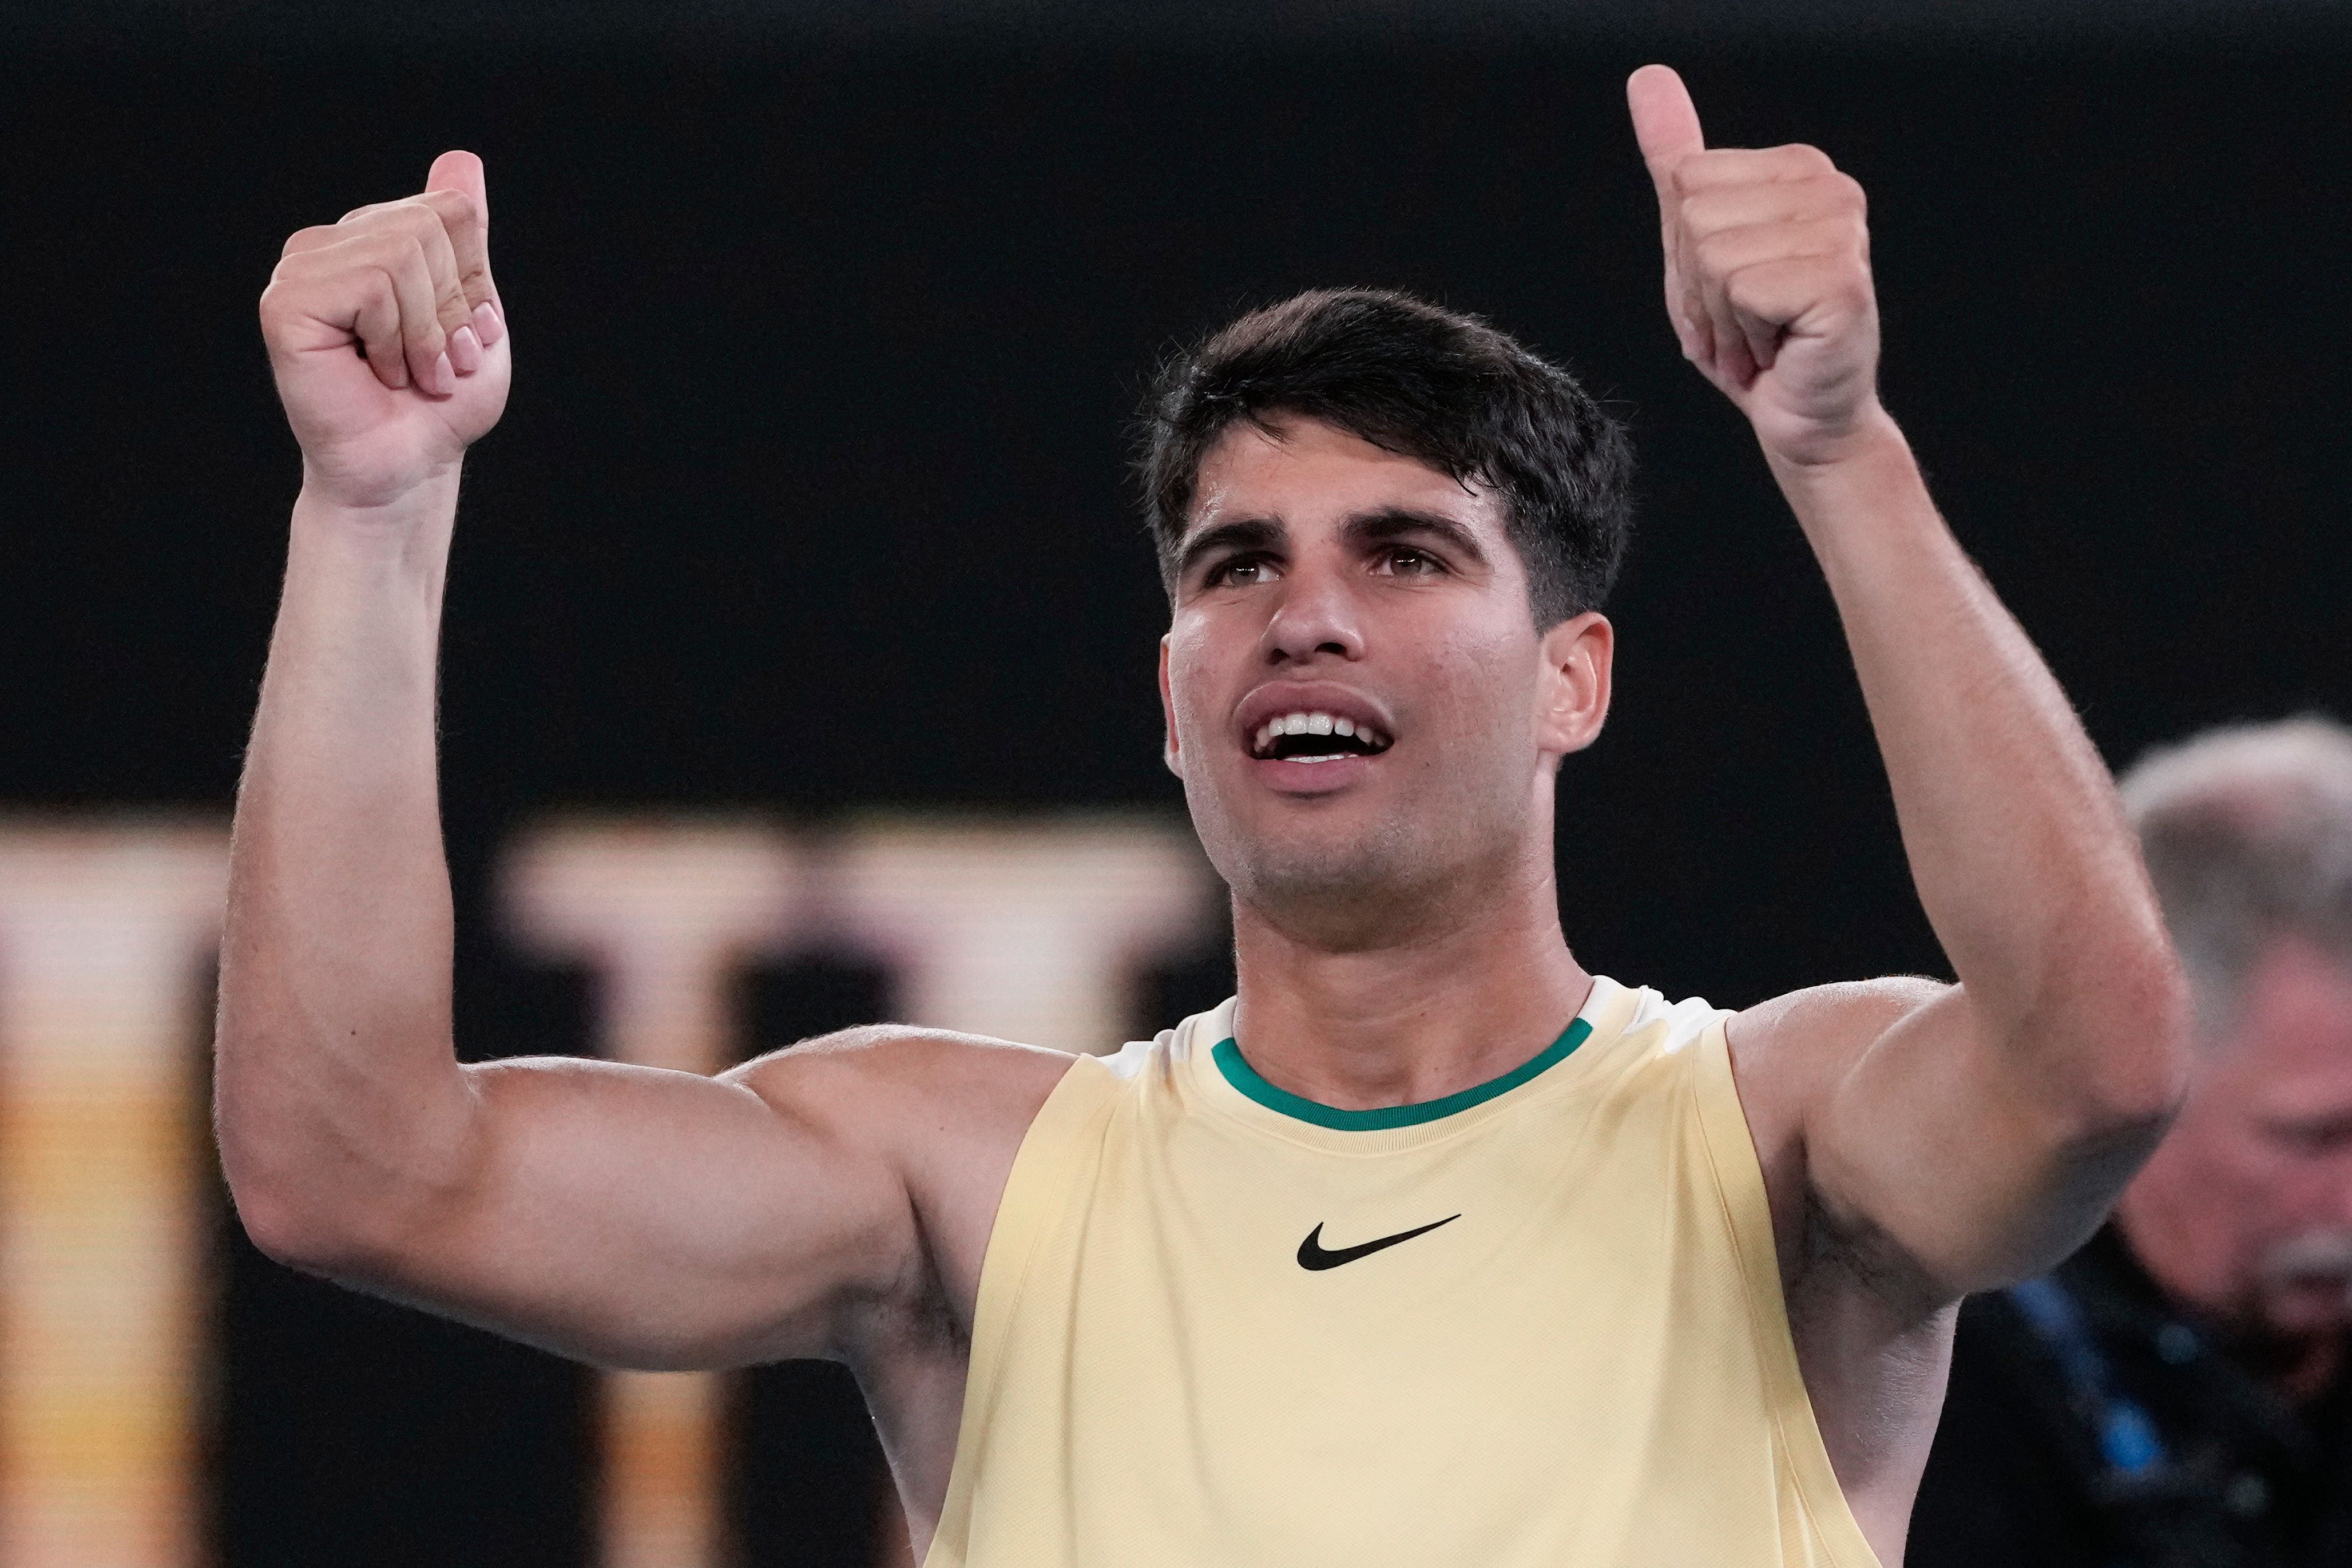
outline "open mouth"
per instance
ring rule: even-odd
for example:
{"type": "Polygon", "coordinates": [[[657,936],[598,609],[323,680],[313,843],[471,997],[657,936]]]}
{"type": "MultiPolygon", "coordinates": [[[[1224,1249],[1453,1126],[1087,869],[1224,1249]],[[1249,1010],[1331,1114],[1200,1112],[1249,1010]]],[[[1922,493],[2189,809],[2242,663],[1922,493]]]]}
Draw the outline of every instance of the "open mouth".
{"type": "Polygon", "coordinates": [[[1345,757],[1378,755],[1390,747],[1392,738],[1370,726],[1320,711],[1297,711],[1269,718],[1253,736],[1250,749],[1253,758],[1311,763],[1334,761],[1345,757]]]}

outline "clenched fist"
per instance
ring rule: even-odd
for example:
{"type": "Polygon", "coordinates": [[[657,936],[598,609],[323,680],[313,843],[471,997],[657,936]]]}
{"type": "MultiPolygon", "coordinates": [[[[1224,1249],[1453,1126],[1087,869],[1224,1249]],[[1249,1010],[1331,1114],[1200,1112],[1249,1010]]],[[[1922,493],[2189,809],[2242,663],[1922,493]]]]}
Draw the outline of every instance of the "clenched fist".
{"type": "Polygon", "coordinates": [[[1813,464],[1833,459],[1875,409],[1879,333],[1862,188],[1814,147],[1797,145],[1758,151],[1706,148],[1690,95],[1675,71],[1654,64],[1633,74],[1626,89],[1637,138],[1655,185],[1662,220],[1667,308],[1685,354],[1749,417],[1767,453],[1793,463],[1813,464]]]}
{"type": "Polygon", "coordinates": [[[388,507],[433,479],[453,475],[467,447],[496,424],[509,392],[511,357],[503,308],[491,278],[488,254],[488,205],[481,162],[472,153],[450,151],[435,161],[422,194],[356,209],[334,225],[303,229],[290,237],[260,303],[260,319],[280,395],[304,456],[306,487],[331,503],[355,507],[388,507]]]}

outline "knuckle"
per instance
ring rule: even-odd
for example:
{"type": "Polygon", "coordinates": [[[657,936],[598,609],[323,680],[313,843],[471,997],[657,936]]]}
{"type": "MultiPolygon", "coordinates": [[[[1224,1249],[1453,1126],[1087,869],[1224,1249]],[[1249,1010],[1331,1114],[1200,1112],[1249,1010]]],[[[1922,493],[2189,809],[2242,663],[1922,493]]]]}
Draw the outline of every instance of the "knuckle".
{"type": "Polygon", "coordinates": [[[361,280],[362,294],[359,302],[363,310],[397,313],[396,289],[390,274],[379,267],[370,267],[361,280]]]}
{"type": "Polygon", "coordinates": [[[445,226],[453,228],[472,226],[478,223],[478,214],[473,198],[467,193],[453,190],[438,190],[425,193],[423,199],[445,226]]]}
{"type": "Polygon", "coordinates": [[[387,228],[382,224],[370,224],[357,230],[343,243],[353,256],[365,256],[369,265],[385,268],[398,264],[404,246],[398,228],[387,228]]]}
{"type": "Polygon", "coordinates": [[[1746,246],[1726,231],[1695,236],[1693,250],[1700,270],[1706,277],[1719,278],[1738,262],[1746,246]]]}
{"type": "Polygon", "coordinates": [[[421,253],[424,237],[439,231],[439,218],[429,209],[410,201],[385,204],[371,211],[367,233],[401,254],[421,253]]]}
{"type": "Polygon", "coordinates": [[[399,255],[399,243],[397,235],[376,225],[356,231],[342,242],[345,255],[362,261],[372,268],[383,268],[394,264],[399,255]]]}

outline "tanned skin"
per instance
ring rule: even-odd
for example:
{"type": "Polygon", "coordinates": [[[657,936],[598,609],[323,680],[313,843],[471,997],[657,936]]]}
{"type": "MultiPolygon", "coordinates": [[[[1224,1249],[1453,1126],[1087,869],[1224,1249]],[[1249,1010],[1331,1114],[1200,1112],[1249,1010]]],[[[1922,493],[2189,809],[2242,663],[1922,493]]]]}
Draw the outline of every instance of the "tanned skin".
{"type": "MultiPolygon", "coordinates": [[[[722,1368],[797,1355],[849,1361],[872,1397],[919,1553],[936,1528],[953,1451],[977,1281],[995,1206],[1024,1132],[1069,1059],[1013,1044],[887,1026],[826,1038],[711,1078],[573,1059],[458,1063],[451,1041],[451,904],[438,829],[433,721],[438,614],[462,456],[503,409],[514,346],[488,259],[488,204],[479,161],[454,152],[436,162],[425,193],[295,235],[261,303],[262,327],[304,463],[284,592],[237,812],[218,1041],[218,1121],[226,1170],[256,1242],[286,1262],[606,1365],[722,1368]]],[[[1803,990],[1738,1015],[1731,1029],[1738,1086],[1764,1168],[1806,1385],[1847,1496],[1883,1563],[1895,1564],[1939,1403],[1953,1301],[2053,1263],[2092,1229],[2171,1114],[2185,1071],[2182,984],[2105,772],[2041,660],[1948,533],[1875,388],[1878,335],[1861,190],[1814,149],[1708,150],[1680,78],[1651,66],[1628,84],[1635,131],[1659,191],[1669,315],[1685,354],[1748,417],[1832,589],[1883,754],[1917,891],[1960,983],[1874,981],[1803,990]]],[[[1265,1077],[1328,1104],[1359,1109],[1434,1099],[1517,1066],[1559,1033],[1591,984],[1562,938],[1553,877],[1553,775],[1606,716],[1614,632],[1597,612],[1538,629],[1498,497],[1307,420],[1231,431],[1205,461],[1160,667],[1169,748],[1205,847],[1234,889],[1242,1040],[1265,1077]],[[1318,765],[1253,758],[1254,716],[1297,706],[1376,714],[1393,747],[1318,765]]]]}

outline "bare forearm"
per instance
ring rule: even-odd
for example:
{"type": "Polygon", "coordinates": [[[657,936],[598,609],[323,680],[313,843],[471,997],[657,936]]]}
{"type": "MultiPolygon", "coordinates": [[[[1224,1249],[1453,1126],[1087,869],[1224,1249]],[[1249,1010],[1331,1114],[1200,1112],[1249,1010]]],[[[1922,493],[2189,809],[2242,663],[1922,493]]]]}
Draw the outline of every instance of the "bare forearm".
{"type": "Polygon", "coordinates": [[[457,484],[454,471],[395,507],[371,514],[338,509],[306,491],[295,508],[287,579],[237,808],[222,979],[217,1103],[225,1165],[249,1227],[299,1247],[319,1226],[390,1200],[402,1184],[429,1171],[462,1118],[466,1092],[450,1043],[451,904],[438,821],[435,747],[435,674],[441,591],[457,484]]]}
{"type": "Polygon", "coordinates": [[[1817,148],[1709,149],[1686,89],[1671,69],[1647,66],[1628,80],[1629,109],[1659,197],[1668,310],[1686,356],[1748,416],[1831,584],[1883,755],[1918,895],[1962,984],[1956,988],[1820,987],[1742,1014],[1736,1051],[1775,1065],[1740,1085],[1754,1126],[1798,1152],[1809,1195],[1908,1312],[2045,1268],[2080,1240],[2159,1133],[2185,1078],[2184,990],[2130,835],[2104,768],[2053,677],[1937,515],[1906,444],[1876,399],[1880,331],[1863,191],[1817,148]]]}
{"type": "Polygon", "coordinates": [[[2177,981],[2158,915],[2105,769],[2045,664],[1937,515],[1909,450],[1893,423],[1875,411],[1844,456],[1810,466],[1775,458],[1774,469],[1823,567],[1838,606],[1886,768],[1918,895],[1982,1025],[1992,1037],[2046,1052],[2038,1070],[2079,1074],[2085,1089],[2102,1097],[2165,1096],[2178,1068],[2169,1017],[2177,981]]]}

